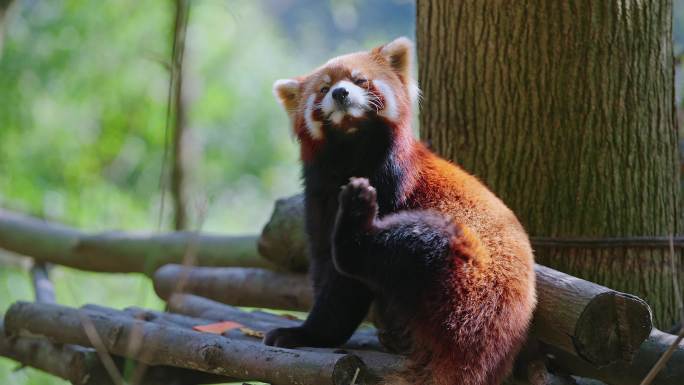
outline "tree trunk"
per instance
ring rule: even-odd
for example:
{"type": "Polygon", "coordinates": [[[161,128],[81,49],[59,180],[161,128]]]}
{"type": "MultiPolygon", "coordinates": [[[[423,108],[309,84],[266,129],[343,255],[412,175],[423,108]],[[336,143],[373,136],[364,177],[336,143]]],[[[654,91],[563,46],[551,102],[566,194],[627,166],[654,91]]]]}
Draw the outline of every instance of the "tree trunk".
{"type": "MultiPolygon", "coordinates": [[[[681,233],[682,228],[676,128],[673,109],[672,4],[667,0],[638,1],[628,0],[531,1],[418,0],[417,27],[419,78],[424,94],[421,118],[421,134],[440,154],[455,161],[480,178],[515,211],[531,235],[563,238],[637,236],[664,236],[681,233]]],[[[667,328],[678,319],[673,287],[670,253],[666,248],[605,247],[592,249],[568,248],[537,248],[536,257],[538,262],[614,289],[639,295],[652,305],[658,326],[667,328]]],[[[682,252],[679,248],[675,259],[681,262],[682,252]]]]}

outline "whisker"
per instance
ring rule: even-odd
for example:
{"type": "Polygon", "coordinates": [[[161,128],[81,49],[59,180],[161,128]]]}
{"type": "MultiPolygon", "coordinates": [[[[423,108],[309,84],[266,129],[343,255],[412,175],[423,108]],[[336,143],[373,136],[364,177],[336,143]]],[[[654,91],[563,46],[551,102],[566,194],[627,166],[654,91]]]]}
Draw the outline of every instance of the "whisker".
{"type": "Polygon", "coordinates": [[[369,100],[369,105],[371,105],[378,113],[381,108],[381,107],[377,101],[373,100],[369,100]]]}
{"type": "Polygon", "coordinates": [[[371,102],[375,105],[376,105],[378,109],[382,109],[384,108],[384,104],[382,100],[378,98],[372,98],[374,99],[369,99],[369,102],[371,102]]]}

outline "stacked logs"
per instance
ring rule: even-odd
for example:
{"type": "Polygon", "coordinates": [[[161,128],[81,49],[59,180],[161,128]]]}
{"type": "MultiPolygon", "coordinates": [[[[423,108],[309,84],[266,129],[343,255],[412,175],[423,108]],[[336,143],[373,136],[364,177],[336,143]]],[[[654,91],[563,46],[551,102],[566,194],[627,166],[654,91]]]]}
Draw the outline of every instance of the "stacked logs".
{"type": "MultiPolygon", "coordinates": [[[[198,332],[192,327],[219,321],[233,321],[259,333],[275,327],[295,325],[297,321],[260,311],[246,312],[227,305],[307,311],[313,298],[306,277],[306,238],[303,231],[303,210],[301,196],[278,201],[273,215],[260,237],[226,237],[189,233],[172,233],[164,235],[141,235],[121,233],[86,234],[74,229],[7,212],[0,211],[0,248],[32,256],[37,260],[97,271],[139,271],[153,276],[156,293],[167,301],[168,313],[131,308],[120,311],[93,305],[72,309],[49,303],[17,303],[5,315],[4,333],[10,337],[0,337],[0,354],[68,379],[75,383],[87,373],[106,374],[100,350],[111,353],[116,366],[127,357],[150,366],[149,372],[162,379],[169,373],[187,383],[226,381],[226,377],[266,381],[273,384],[373,384],[383,375],[401,369],[403,358],[383,352],[372,330],[359,330],[343,349],[281,349],[263,346],[257,338],[234,329],[220,336],[198,332]],[[98,348],[87,333],[85,324],[103,338],[98,348]],[[198,265],[231,267],[187,267],[177,264],[188,260],[189,254],[198,265]],[[49,364],[50,360],[36,358],[35,351],[47,352],[52,361],[71,364],[49,364]]],[[[570,374],[598,379],[608,384],[637,385],[675,337],[652,328],[650,307],[639,298],[579,279],[542,266],[536,266],[539,303],[532,326],[529,346],[518,360],[527,384],[570,384],[582,381],[570,374]]],[[[681,384],[684,377],[684,346],[680,345],[653,383],[662,385],[681,384]]]]}

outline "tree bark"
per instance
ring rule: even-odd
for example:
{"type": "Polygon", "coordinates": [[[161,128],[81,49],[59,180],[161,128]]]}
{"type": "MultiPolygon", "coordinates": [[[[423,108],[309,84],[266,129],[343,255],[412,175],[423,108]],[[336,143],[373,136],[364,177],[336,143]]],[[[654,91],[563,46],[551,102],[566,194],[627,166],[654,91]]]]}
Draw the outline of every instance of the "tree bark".
{"type": "MultiPolygon", "coordinates": [[[[672,13],[670,0],[634,1],[559,1],[541,0],[525,1],[419,0],[417,4],[417,27],[419,78],[424,97],[420,119],[422,138],[430,143],[440,154],[456,162],[480,178],[515,211],[531,235],[561,238],[640,236],[665,236],[682,233],[677,137],[673,106],[672,13]]],[[[679,318],[673,292],[669,251],[661,249],[604,248],[550,248],[536,251],[538,262],[576,276],[640,296],[652,305],[658,327],[668,328],[679,318]]],[[[681,262],[681,248],[675,257],[681,262]]]]}

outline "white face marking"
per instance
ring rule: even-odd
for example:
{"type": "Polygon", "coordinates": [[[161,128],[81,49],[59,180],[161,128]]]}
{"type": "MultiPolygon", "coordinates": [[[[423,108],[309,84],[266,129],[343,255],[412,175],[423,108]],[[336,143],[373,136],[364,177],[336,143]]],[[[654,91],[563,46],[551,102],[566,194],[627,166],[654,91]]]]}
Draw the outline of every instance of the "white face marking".
{"type": "Polygon", "coordinates": [[[384,108],[378,114],[387,118],[391,120],[395,120],[398,116],[398,112],[396,100],[394,93],[391,88],[388,84],[381,80],[374,80],[373,82],[378,91],[381,93],[384,98],[384,108]]]}
{"type": "Polygon", "coordinates": [[[351,73],[351,77],[353,78],[357,78],[362,77],[361,72],[358,70],[354,69],[351,73]]]}
{"type": "Polygon", "coordinates": [[[349,114],[354,117],[359,118],[369,109],[368,104],[368,97],[366,90],[347,80],[342,80],[333,85],[323,99],[321,103],[321,107],[323,114],[335,124],[341,123],[345,115],[349,114]],[[347,97],[349,101],[348,106],[340,106],[333,98],[333,93],[340,88],[344,88],[348,93],[347,97]]]}
{"type": "Polygon", "coordinates": [[[304,115],[307,128],[312,138],[317,139],[321,139],[322,137],[321,122],[314,120],[313,115],[316,95],[312,93],[307,100],[306,107],[304,115]]]}
{"type": "Polygon", "coordinates": [[[329,84],[331,81],[331,77],[327,74],[325,74],[323,78],[323,82],[327,84],[329,84]]]}

